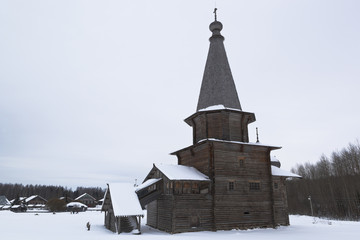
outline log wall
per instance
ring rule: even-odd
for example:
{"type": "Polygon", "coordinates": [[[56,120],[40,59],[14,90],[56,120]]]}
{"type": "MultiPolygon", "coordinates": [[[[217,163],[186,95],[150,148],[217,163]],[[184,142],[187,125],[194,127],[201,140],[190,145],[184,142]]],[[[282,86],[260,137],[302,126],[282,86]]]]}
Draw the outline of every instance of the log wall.
{"type": "Polygon", "coordinates": [[[191,166],[195,168],[199,171],[208,176],[212,175],[211,174],[211,161],[210,163],[211,158],[210,153],[211,155],[210,147],[209,149],[208,143],[204,142],[204,143],[199,145],[196,147],[189,148],[184,151],[179,152],[178,157],[178,164],[180,165],[191,166]]]}
{"type": "Polygon", "coordinates": [[[218,142],[214,142],[214,183],[215,215],[216,229],[250,228],[253,227],[272,227],[274,223],[272,191],[272,182],[270,172],[270,156],[267,147],[226,143],[218,142]],[[250,184],[258,185],[260,189],[251,189],[250,184]],[[230,189],[229,182],[234,186],[230,189]]]}
{"type": "Polygon", "coordinates": [[[274,203],[275,221],[277,225],[285,225],[285,226],[289,225],[288,207],[287,200],[286,186],[285,181],[287,180],[283,177],[275,176],[273,176],[273,185],[274,185],[273,189],[274,203]]]}
{"type": "Polygon", "coordinates": [[[210,231],[214,229],[213,214],[212,203],[213,203],[211,195],[207,194],[184,194],[180,195],[174,195],[174,226],[173,233],[187,232],[198,231],[210,231]]]}
{"type": "Polygon", "coordinates": [[[236,111],[227,110],[223,110],[215,111],[201,112],[197,113],[186,120],[193,128],[193,143],[195,144],[203,139],[212,138],[232,141],[249,142],[248,133],[248,124],[255,120],[255,115],[252,113],[236,111]]]}

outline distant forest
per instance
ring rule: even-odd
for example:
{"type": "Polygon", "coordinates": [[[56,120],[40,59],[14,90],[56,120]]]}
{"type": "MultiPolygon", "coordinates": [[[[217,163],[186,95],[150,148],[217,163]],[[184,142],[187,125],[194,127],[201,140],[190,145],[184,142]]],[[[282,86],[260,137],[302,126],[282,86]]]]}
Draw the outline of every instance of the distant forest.
{"type": "Polygon", "coordinates": [[[351,143],[340,151],[334,151],[329,157],[322,155],[317,163],[313,164],[309,163],[301,164],[292,169],[292,172],[302,176],[304,179],[295,179],[287,182],[288,205],[290,214],[302,214],[311,215],[310,198],[313,210],[315,216],[341,219],[356,220],[360,220],[360,145],[358,141],[355,143],[351,143]]]}
{"type": "Polygon", "coordinates": [[[10,184],[4,184],[0,183],[0,196],[2,195],[6,196],[9,200],[14,199],[18,197],[28,197],[34,195],[38,195],[48,200],[55,198],[66,197],[66,196],[74,199],[83,194],[83,193],[87,193],[94,197],[94,198],[98,200],[103,198],[105,192],[103,188],[97,187],[77,187],[74,191],[70,188],[59,186],[34,185],[10,184]]]}

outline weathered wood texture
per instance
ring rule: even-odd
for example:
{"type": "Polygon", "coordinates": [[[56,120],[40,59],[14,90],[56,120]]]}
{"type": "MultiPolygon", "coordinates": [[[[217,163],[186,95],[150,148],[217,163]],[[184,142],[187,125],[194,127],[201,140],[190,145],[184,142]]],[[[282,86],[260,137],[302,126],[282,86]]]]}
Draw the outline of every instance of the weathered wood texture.
{"type": "Polygon", "coordinates": [[[154,228],[158,228],[158,221],[157,223],[158,215],[157,200],[151,202],[146,206],[147,212],[147,225],[148,225],[154,228]]]}
{"type": "Polygon", "coordinates": [[[270,148],[265,146],[213,141],[205,141],[205,142],[177,152],[178,160],[179,164],[195,167],[212,179],[212,185],[210,191],[214,200],[213,206],[213,217],[214,229],[218,230],[223,229],[260,227],[272,227],[278,224],[286,225],[286,221],[282,218],[274,216],[282,216],[283,211],[280,207],[280,201],[275,207],[274,203],[271,171],[270,168],[270,148]],[[250,189],[250,183],[254,183],[260,188],[256,190],[250,189]],[[233,187],[229,190],[229,182],[232,182],[233,187]]]}
{"type": "Polygon", "coordinates": [[[253,113],[244,112],[225,109],[222,110],[198,112],[191,116],[185,120],[189,125],[193,127],[193,143],[195,144],[203,139],[212,138],[231,141],[249,142],[248,133],[248,124],[255,121],[255,117],[253,113]]]}
{"type": "Polygon", "coordinates": [[[116,228],[115,224],[116,220],[114,214],[114,213],[111,208],[110,210],[106,211],[105,214],[105,227],[111,231],[114,232],[116,232],[116,228]]]}
{"type": "Polygon", "coordinates": [[[192,231],[213,230],[212,211],[212,198],[209,192],[209,182],[182,180],[174,180],[170,181],[161,171],[153,169],[147,178],[157,178],[161,177],[163,179],[162,184],[163,194],[156,200],[149,203],[146,207],[148,212],[147,217],[147,224],[152,227],[168,232],[173,233],[185,232],[192,231]],[[196,189],[192,188],[196,185],[196,189]],[[187,185],[191,188],[186,188],[187,185]]]}
{"type": "Polygon", "coordinates": [[[212,218],[213,214],[212,204],[213,202],[211,195],[207,194],[183,194],[181,195],[176,195],[174,198],[174,224],[173,233],[187,232],[194,231],[202,231],[206,230],[211,231],[214,227],[212,218]]]}
{"type": "Polygon", "coordinates": [[[275,217],[275,221],[277,225],[289,225],[288,206],[287,199],[286,186],[285,181],[287,180],[283,177],[275,176],[273,176],[273,189],[274,205],[275,217]]]}
{"type": "Polygon", "coordinates": [[[173,204],[172,197],[167,195],[163,195],[155,201],[147,205],[148,216],[147,217],[147,224],[152,227],[156,228],[160,230],[168,232],[172,232],[173,218],[173,204]]]}
{"type": "Polygon", "coordinates": [[[214,142],[214,179],[215,215],[216,229],[246,228],[253,227],[268,227],[273,225],[272,191],[270,169],[270,158],[268,149],[261,147],[218,142],[214,142]],[[256,183],[259,189],[250,189],[250,183],[256,183]],[[229,182],[233,182],[232,190],[229,187],[229,182]]]}
{"type": "Polygon", "coordinates": [[[248,144],[248,124],[255,120],[255,116],[251,113],[227,110],[199,112],[186,119],[187,123],[193,127],[194,145],[180,150],[174,153],[178,158],[178,165],[193,166],[212,180],[196,194],[188,191],[179,191],[176,187],[193,184],[186,181],[175,181],[173,189],[168,189],[166,184],[170,182],[161,172],[152,170],[147,178],[151,176],[155,178],[160,177],[164,179],[164,193],[157,201],[148,205],[148,225],[172,233],[207,230],[245,229],[257,227],[274,227],[278,225],[288,225],[288,219],[284,186],[284,179],[276,179],[277,184],[275,190],[271,170],[270,151],[278,148],[254,144],[248,144]]]}
{"type": "Polygon", "coordinates": [[[205,142],[202,144],[200,144],[195,147],[189,148],[185,150],[178,153],[178,164],[181,165],[190,166],[194,167],[201,172],[206,175],[209,176],[211,175],[211,155],[210,157],[211,152],[207,143],[205,142]]]}

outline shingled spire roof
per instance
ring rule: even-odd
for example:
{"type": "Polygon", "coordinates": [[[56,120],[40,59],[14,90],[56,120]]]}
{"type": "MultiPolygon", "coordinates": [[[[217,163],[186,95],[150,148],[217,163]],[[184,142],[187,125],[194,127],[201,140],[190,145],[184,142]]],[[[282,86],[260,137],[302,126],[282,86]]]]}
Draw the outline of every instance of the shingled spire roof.
{"type": "Polygon", "coordinates": [[[215,21],[211,23],[209,27],[212,34],[210,38],[210,45],[207,59],[202,82],[198,103],[197,107],[197,111],[211,106],[222,105],[227,108],[242,110],[231,71],[228,61],[224,45],[223,43],[224,39],[220,32],[222,29],[222,23],[215,19],[215,21]]]}

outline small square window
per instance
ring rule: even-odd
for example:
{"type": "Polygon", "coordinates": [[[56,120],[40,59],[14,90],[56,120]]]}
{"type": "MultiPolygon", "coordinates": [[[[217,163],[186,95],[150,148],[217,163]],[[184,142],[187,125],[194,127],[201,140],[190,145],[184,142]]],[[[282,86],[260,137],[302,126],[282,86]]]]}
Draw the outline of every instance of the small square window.
{"type": "Polygon", "coordinates": [[[278,189],[279,187],[278,182],[274,182],[274,189],[278,189]]]}

